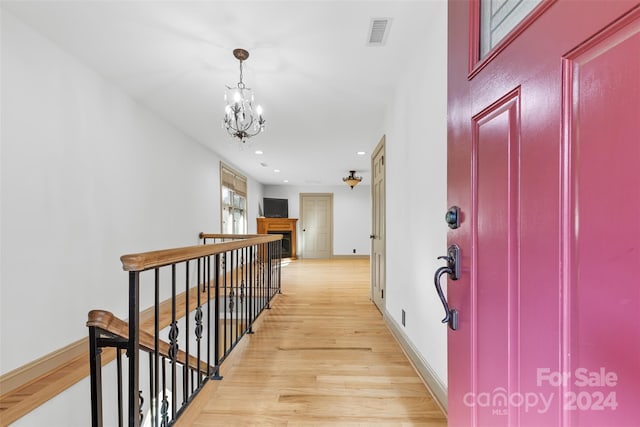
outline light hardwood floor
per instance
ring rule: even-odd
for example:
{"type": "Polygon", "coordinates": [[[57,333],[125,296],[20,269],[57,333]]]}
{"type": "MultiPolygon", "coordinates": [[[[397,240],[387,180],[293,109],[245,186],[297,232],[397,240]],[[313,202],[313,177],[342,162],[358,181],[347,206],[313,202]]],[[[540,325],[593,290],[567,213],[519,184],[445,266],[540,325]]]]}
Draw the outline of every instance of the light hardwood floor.
{"type": "Polygon", "coordinates": [[[282,269],[282,295],[277,296],[270,310],[263,314],[254,329],[256,333],[245,337],[238,353],[222,365],[223,381],[210,381],[204,396],[206,400],[189,409],[184,420],[194,427],[243,425],[266,426],[446,426],[446,420],[386,326],[380,313],[369,299],[369,263],[367,259],[303,260],[293,261],[282,269]]]}

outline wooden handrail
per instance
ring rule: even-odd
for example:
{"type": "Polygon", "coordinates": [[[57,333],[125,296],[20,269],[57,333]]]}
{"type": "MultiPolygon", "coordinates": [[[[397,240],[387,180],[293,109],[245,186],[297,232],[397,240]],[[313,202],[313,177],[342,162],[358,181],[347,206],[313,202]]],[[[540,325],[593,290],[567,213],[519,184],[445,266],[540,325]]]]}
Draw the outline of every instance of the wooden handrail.
{"type": "MultiPolygon", "coordinates": [[[[113,335],[123,339],[128,340],[129,324],[113,315],[111,312],[103,310],[93,310],[88,313],[87,327],[96,327],[113,335]]],[[[188,365],[192,370],[197,370],[208,375],[212,373],[214,368],[201,360],[198,364],[198,359],[192,356],[187,357],[185,351],[179,350],[176,356],[176,361],[184,365],[188,365]]],[[[139,343],[140,349],[152,353],[155,351],[155,339],[153,335],[143,330],[139,330],[139,343]]],[[[170,359],[169,350],[170,344],[163,340],[159,340],[159,345],[158,352],[160,356],[170,359]]]]}
{"type": "Polygon", "coordinates": [[[274,234],[272,235],[261,235],[231,242],[218,243],[214,245],[202,245],[146,252],[142,253],[124,255],[120,258],[125,271],[142,271],[157,267],[173,264],[207,256],[214,255],[242,248],[274,241],[281,240],[282,236],[274,234]]]}
{"type": "Polygon", "coordinates": [[[199,237],[201,239],[208,239],[212,238],[225,239],[235,239],[237,240],[263,236],[263,234],[221,234],[200,232],[199,237]]]}

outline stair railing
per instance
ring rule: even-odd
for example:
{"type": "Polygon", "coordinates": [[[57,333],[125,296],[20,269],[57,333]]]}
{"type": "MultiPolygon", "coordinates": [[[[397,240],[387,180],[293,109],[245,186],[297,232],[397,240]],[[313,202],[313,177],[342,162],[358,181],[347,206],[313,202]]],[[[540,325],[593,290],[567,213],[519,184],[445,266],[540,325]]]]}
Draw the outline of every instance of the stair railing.
{"type": "Polygon", "coordinates": [[[245,334],[250,333],[254,322],[281,289],[281,235],[245,236],[202,234],[200,238],[223,242],[121,256],[122,266],[129,274],[129,298],[128,323],[104,310],[92,310],[88,317],[90,352],[92,426],[117,425],[163,427],[173,425],[208,380],[221,380],[220,366],[245,334]],[[115,351],[115,375],[106,377],[107,364],[103,367],[103,350],[115,351]],[[103,397],[103,377],[116,394],[103,397]],[[140,306],[152,307],[141,313],[140,306]]]}

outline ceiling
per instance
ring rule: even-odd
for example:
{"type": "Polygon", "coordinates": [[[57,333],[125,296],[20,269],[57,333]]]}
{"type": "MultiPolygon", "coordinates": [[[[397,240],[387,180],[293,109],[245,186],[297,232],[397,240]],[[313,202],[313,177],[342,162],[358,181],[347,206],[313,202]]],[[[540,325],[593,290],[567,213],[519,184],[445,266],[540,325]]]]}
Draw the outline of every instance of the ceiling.
{"type": "Polygon", "coordinates": [[[371,153],[384,132],[383,121],[395,84],[403,78],[403,72],[416,55],[427,55],[420,48],[432,19],[445,19],[446,9],[442,0],[402,1],[307,1],[303,0],[273,1],[8,1],[2,0],[2,7],[82,61],[144,106],[185,134],[214,151],[234,166],[261,183],[275,185],[338,185],[352,168],[368,183],[371,153]],[[234,48],[246,48],[251,55],[244,65],[244,83],[253,89],[257,103],[263,106],[266,125],[264,133],[250,139],[244,148],[231,138],[222,127],[224,86],[233,86],[239,81],[239,64],[232,54],[234,48]],[[367,42],[371,18],[392,18],[386,41],[382,46],[369,46],[367,42]]]}

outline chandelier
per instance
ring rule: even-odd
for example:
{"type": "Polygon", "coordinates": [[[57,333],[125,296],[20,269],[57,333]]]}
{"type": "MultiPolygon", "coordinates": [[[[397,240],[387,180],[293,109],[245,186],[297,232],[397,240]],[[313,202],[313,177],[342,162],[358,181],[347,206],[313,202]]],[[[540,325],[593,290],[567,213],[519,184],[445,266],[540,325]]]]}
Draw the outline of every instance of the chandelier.
{"type": "Polygon", "coordinates": [[[358,176],[355,176],[355,170],[351,170],[349,176],[343,178],[343,180],[346,184],[350,186],[352,190],[358,184],[362,181],[362,177],[358,176]]]}
{"type": "Polygon", "coordinates": [[[249,52],[243,49],[235,49],[233,52],[234,57],[239,60],[240,77],[236,87],[231,87],[227,86],[224,97],[226,102],[225,115],[223,122],[223,126],[231,136],[238,138],[243,144],[249,138],[258,134],[264,130],[265,121],[262,115],[262,109],[259,105],[254,108],[253,104],[254,98],[251,88],[247,88],[243,81],[243,63],[249,56],[249,52]]]}

